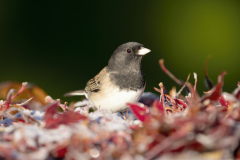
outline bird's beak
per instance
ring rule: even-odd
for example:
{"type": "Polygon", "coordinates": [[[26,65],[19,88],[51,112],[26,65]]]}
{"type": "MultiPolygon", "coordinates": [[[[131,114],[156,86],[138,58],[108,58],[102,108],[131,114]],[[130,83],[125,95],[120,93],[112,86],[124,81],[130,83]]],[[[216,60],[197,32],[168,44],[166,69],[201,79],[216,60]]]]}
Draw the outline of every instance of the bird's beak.
{"type": "Polygon", "coordinates": [[[151,50],[143,47],[142,46],[138,52],[138,55],[144,55],[150,52],[151,50]]]}

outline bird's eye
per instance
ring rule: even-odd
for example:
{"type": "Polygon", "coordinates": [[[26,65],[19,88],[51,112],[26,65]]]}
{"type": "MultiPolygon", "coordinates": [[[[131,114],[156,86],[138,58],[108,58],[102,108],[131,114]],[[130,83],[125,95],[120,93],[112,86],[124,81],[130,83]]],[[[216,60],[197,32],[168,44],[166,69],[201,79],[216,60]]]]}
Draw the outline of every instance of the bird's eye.
{"type": "Polygon", "coordinates": [[[127,49],[127,53],[131,53],[133,51],[131,49],[127,49]]]}

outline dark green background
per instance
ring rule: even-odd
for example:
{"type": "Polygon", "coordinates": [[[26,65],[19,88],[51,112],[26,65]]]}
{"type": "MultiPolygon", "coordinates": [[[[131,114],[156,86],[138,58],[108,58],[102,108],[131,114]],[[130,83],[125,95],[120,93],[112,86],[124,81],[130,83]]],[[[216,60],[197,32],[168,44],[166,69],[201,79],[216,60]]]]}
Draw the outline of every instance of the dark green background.
{"type": "MultiPolygon", "coordinates": [[[[159,67],[158,60],[164,57],[166,65],[172,73],[180,79],[185,80],[188,74],[194,72],[198,73],[198,90],[201,94],[205,89],[203,83],[203,65],[205,60],[208,55],[212,55],[208,67],[208,72],[215,84],[218,76],[225,69],[228,73],[225,78],[225,83],[224,90],[230,92],[236,87],[239,80],[240,28],[240,1],[232,1],[228,0],[222,1],[197,0],[151,1],[115,1],[111,0],[99,1],[50,1],[46,2],[42,1],[14,1],[0,0],[0,73],[1,71],[0,81],[5,81],[9,80],[22,82],[25,81],[32,82],[40,86],[50,95],[54,98],[61,98],[64,93],[72,90],[83,89],[87,81],[100,71],[107,63],[109,58],[112,53],[120,44],[131,41],[136,41],[142,43],[148,48],[153,51],[144,57],[142,66],[146,76],[147,84],[146,91],[150,91],[154,92],[153,87],[157,87],[160,81],[169,89],[175,84],[159,67]]],[[[192,75],[189,82],[195,82],[192,75]]]]}

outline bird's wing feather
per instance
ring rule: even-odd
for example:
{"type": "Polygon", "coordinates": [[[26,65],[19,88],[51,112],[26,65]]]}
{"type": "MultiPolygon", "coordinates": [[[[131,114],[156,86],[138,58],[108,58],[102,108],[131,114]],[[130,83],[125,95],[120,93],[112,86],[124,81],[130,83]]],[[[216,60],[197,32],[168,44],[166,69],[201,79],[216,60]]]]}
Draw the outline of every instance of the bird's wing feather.
{"type": "Polygon", "coordinates": [[[101,83],[100,85],[101,79],[106,73],[106,67],[104,68],[93,78],[88,81],[86,85],[85,90],[87,92],[98,92],[101,88],[101,83]]]}
{"type": "Polygon", "coordinates": [[[67,96],[78,96],[85,95],[85,91],[83,90],[78,90],[70,92],[69,92],[63,95],[66,97],[67,96]]]}

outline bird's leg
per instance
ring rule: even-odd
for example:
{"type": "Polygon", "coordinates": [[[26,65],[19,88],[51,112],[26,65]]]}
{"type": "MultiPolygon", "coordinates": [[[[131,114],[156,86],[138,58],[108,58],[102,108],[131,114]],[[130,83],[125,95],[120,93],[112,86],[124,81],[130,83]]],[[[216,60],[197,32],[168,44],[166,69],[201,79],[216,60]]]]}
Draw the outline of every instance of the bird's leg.
{"type": "Polygon", "coordinates": [[[87,109],[86,107],[87,111],[87,116],[89,114],[89,110],[90,100],[87,105],[87,109]]]}
{"type": "Polygon", "coordinates": [[[120,113],[125,121],[127,121],[127,119],[123,113],[124,112],[120,112],[120,113]]]}

